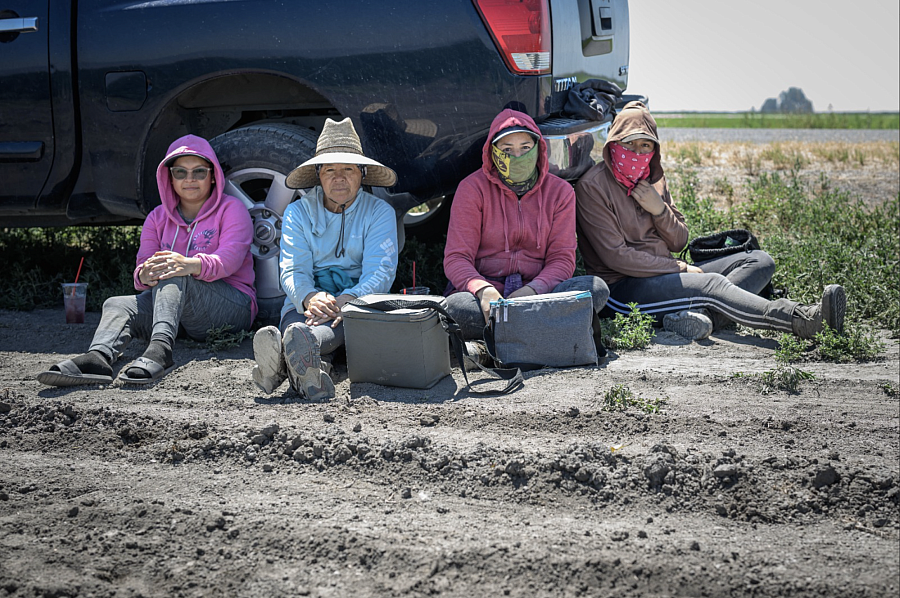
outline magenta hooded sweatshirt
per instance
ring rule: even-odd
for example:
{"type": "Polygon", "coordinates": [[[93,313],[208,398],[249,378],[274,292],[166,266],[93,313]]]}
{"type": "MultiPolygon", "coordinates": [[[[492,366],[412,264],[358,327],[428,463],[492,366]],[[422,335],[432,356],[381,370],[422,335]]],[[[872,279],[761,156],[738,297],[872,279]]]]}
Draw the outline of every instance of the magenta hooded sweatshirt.
{"type": "Polygon", "coordinates": [[[485,277],[502,279],[513,273],[520,273],[524,283],[540,294],[549,293],[561,282],[572,277],[575,267],[575,194],[570,184],[549,172],[548,150],[537,126],[528,115],[507,108],[494,119],[482,153],[482,167],[459,184],[453,200],[444,259],[445,274],[456,290],[474,293],[491,284],[502,294],[503,282],[488,281],[485,277]],[[501,181],[491,158],[491,141],[498,132],[512,126],[527,127],[539,136],[538,179],[534,187],[520,198],[501,181]]]}
{"type": "Polygon", "coordinates": [[[255,276],[251,252],[252,222],[247,209],[241,201],[224,193],[224,174],[213,149],[205,139],[188,134],[172,143],[165,157],[158,166],[156,175],[161,202],[147,217],[142,229],[136,269],[133,274],[135,289],[146,290],[150,288],[140,282],[138,274],[142,264],[157,251],[169,250],[190,257],[198,257],[201,262],[201,272],[195,278],[208,282],[222,280],[251,298],[251,322],[257,315],[257,306],[254,285],[255,276]],[[180,200],[172,186],[166,162],[183,155],[198,155],[212,163],[214,171],[214,183],[209,197],[195,220],[187,225],[176,209],[180,200]]]}

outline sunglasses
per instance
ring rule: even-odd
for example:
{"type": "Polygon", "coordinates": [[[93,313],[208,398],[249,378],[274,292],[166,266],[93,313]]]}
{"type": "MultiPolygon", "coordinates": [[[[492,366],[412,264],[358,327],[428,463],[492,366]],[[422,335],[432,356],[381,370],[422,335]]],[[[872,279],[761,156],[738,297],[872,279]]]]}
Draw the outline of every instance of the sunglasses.
{"type": "Polygon", "coordinates": [[[173,178],[177,180],[185,180],[190,172],[192,180],[202,181],[206,179],[211,169],[210,168],[202,167],[195,168],[191,170],[181,167],[170,167],[169,170],[173,178]]]}

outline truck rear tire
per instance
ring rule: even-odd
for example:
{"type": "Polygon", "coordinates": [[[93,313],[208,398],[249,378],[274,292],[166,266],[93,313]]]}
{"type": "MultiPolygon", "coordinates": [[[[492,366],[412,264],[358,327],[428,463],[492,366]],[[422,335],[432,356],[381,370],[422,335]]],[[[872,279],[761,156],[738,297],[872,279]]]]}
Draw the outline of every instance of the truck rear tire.
{"type": "Polygon", "coordinates": [[[287,206],[307,191],[290,189],[285,186],[286,175],[295,167],[314,156],[317,138],[316,133],[298,126],[282,124],[260,124],[236,129],[213,138],[211,144],[222,166],[226,182],[225,193],[238,198],[245,204],[252,218],[254,231],[251,250],[254,259],[259,323],[278,325],[285,295],[280,285],[279,260],[282,217],[287,206]]]}
{"type": "Polygon", "coordinates": [[[406,238],[414,238],[423,243],[431,245],[438,244],[444,245],[448,229],[450,214],[450,205],[454,196],[448,195],[425,202],[420,208],[420,211],[406,213],[401,221],[405,229],[406,238]],[[422,212],[421,207],[428,208],[422,212]]]}

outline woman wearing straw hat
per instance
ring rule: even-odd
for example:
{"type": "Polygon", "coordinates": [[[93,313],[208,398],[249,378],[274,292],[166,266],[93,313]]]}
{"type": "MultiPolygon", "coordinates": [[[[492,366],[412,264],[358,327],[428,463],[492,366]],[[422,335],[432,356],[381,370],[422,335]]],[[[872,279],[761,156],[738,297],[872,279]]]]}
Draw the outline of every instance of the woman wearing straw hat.
{"type": "Polygon", "coordinates": [[[393,170],[363,155],[360,140],[349,117],[339,122],[327,119],[317,143],[316,155],[292,171],[285,182],[289,188],[313,188],[289,206],[284,213],[281,243],[280,278],[286,297],[279,327],[269,326],[260,329],[254,337],[254,353],[257,364],[252,371],[253,380],[264,392],[271,393],[287,378],[295,391],[311,400],[334,397],[334,385],[328,373],[324,371],[321,356],[329,355],[344,343],[340,309],[347,302],[367,294],[388,292],[395,276],[398,255],[396,213],[387,203],[361,189],[362,185],[392,187],[398,178],[393,170]]]}

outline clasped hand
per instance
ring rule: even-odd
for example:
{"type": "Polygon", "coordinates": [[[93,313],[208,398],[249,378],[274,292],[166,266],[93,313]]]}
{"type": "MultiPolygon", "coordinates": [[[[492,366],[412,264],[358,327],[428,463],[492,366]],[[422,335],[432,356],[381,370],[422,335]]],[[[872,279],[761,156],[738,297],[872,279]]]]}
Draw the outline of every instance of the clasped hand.
{"type": "Polygon", "coordinates": [[[180,276],[187,276],[199,274],[200,270],[200,263],[198,258],[189,258],[173,251],[158,251],[144,262],[139,273],[140,282],[151,287],[156,286],[159,281],[180,276]]]}
{"type": "Polygon", "coordinates": [[[334,328],[338,326],[342,320],[341,307],[355,297],[348,295],[341,295],[336,298],[332,295],[324,291],[316,293],[309,298],[306,309],[304,313],[307,325],[319,325],[331,321],[331,327],[334,328]]]}

